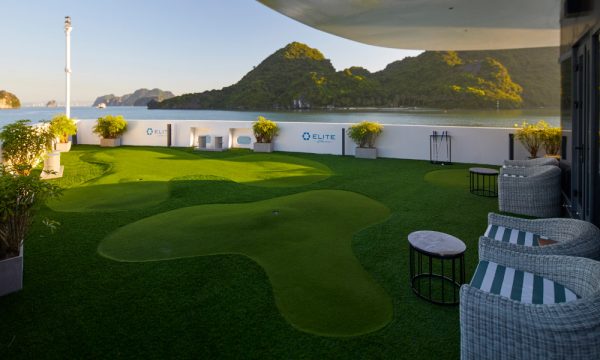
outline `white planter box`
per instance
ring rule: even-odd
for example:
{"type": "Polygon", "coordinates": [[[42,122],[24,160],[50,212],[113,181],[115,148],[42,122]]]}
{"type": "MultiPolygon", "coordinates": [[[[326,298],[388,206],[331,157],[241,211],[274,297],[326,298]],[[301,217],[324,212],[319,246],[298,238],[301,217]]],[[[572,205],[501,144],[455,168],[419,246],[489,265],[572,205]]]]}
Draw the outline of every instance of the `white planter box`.
{"type": "Polygon", "coordinates": [[[61,153],[57,151],[54,151],[46,154],[44,162],[44,166],[40,177],[43,179],[48,179],[59,178],[63,176],[64,168],[60,163],[60,155],[61,153]]]}
{"type": "Polygon", "coordinates": [[[72,143],[73,142],[69,141],[66,143],[59,143],[61,142],[56,143],[55,148],[56,151],[61,152],[69,152],[71,148],[72,143]]]}
{"type": "Polygon", "coordinates": [[[23,287],[23,248],[21,247],[19,256],[6,259],[0,261],[0,297],[21,290],[23,287]]]}
{"type": "Polygon", "coordinates": [[[263,152],[268,153],[273,152],[273,143],[254,143],[254,152],[263,152]]]}
{"type": "Polygon", "coordinates": [[[376,159],[377,157],[377,149],[375,148],[364,148],[356,147],[355,150],[355,157],[357,158],[372,159],[376,159]]]}
{"type": "Polygon", "coordinates": [[[100,145],[102,147],[117,147],[121,145],[121,140],[120,138],[112,139],[107,139],[101,138],[100,145]]]}

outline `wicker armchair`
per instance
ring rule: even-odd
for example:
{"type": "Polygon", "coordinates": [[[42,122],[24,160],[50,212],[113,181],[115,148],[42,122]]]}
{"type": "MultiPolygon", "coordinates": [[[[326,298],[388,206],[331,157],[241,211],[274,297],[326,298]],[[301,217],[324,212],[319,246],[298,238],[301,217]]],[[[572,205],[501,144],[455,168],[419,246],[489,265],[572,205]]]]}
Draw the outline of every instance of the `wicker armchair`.
{"type": "Polygon", "coordinates": [[[559,166],[559,161],[554,158],[534,158],[536,159],[522,160],[505,160],[503,165],[506,167],[528,167],[539,166],[550,165],[559,166]]]}
{"type": "Polygon", "coordinates": [[[555,166],[546,165],[524,168],[501,168],[498,180],[498,191],[499,207],[500,211],[539,217],[557,217],[560,215],[561,195],[561,171],[559,167],[555,166]]]}
{"type": "Polygon", "coordinates": [[[580,257],[526,254],[488,246],[484,243],[480,243],[480,258],[520,270],[530,272],[561,284],[575,292],[580,298],[573,301],[550,305],[522,303],[509,298],[483,291],[470,285],[462,285],[460,294],[461,359],[468,359],[593,359],[600,359],[600,262],[580,257]]]}
{"type": "Polygon", "coordinates": [[[528,232],[556,241],[556,243],[543,246],[529,246],[497,240],[484,236],[480,238],[480,242],[486,247],[494,247],[531,254],[546,255],[564,255],[586,257],[594,259],[600,259],[600,230],[594,225],[588,222],[574,219],[556,218],[530,220],[490,213],[488,216],[488,226],[496,226],[528,232]]]}

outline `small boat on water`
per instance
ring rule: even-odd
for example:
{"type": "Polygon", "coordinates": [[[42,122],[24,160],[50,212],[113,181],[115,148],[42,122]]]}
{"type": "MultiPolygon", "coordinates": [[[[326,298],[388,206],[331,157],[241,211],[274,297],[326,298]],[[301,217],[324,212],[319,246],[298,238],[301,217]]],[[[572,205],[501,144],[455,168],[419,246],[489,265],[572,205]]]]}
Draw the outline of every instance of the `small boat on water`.
{"type": "Polygon", "coordinates": [[[105,103],[101,103],[97,105],[96,108],[101,109],[107,108],[106,107],[107,105],[105,103]]]}

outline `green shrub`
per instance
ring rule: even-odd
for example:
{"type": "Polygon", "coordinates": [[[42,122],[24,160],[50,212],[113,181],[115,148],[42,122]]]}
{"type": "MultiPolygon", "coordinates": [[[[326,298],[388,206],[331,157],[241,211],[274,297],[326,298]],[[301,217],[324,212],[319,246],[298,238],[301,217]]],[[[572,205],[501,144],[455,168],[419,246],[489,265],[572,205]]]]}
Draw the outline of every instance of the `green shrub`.
{"type": "Polygon", "coordinates": [[[69,118],[65,114],[61,114],[53,117],[51,121],[49,126],[52,133],[57,137],[61,143],[66,143],[69,141],[68,137],[77,133],[77,127],[73,119],[69,118]]]}
{"type": "Polygon", "coordinates": [[[125,119],[120,115],[116,116],[110,115],[106,115],[108,116],[98,118],[97,122],[92,131],[105,139],[115,139],[120,137],[127,129],[127,123],[125,119]]]}
{"type": "Polygon", "coordinates": [[[272,143],[273,138],[277,136],[279,132],[279,128],[277,124],[273,121],[269,120],[262,116],[259,116],[256,122],[253,123],[252,128],[256,139],[258,143],[272,143]]]}
{"type": "MultiPolygon", "coordinates": [[[[25,176],[15,175],[4,166],[0,166],[0,260],[19,255],[20,248],[24,241],[32,221],[36,207],[47,199],[59,196],[61,191],[60,187],[50,182],[44,181],[36,174],[32,174],[25,176]]],[[[53,230],[59,223],[47,219],[43,222],[53,230]]]]}
{"type": "Polygon", "coordinates": [[[29,125],[30,120],[19,120],[14,123],[4,126],[0,134],[0,141],[2,141],[2,147],[3,157],[10,165],[10,171],[20,175],[29,175],[34,166],[41,160],[46,152],[52,150],[52,143],[54,136],[49,130],[47,126],[40,126],[36,127],[29,125]]]}
{"type": "MultiPolygon", "coordinates": [[[[516,139],[520,141],[522,145],[526,148],[529,153],[531,158],[537,158],[537,155],[540,148],[542,146],[544,133],[543,125],[539,122],[536,124],[530,124],[524,121],[521,126],[521,127],[516,130],[515,135],[516,139]]],[[[516,123],[514,127],[519,127],[516,123]]]]}
{"type": "MultiPolygon", "coordinates": [[[[536,124],[530,124],[524,121],[519,129],[515,132],[515,136],[529,152],[531,158],[536,158],[539,150],[543,146],[548,155],[558,155],[561,146],[562,136],[562,131],[560,127],[553,127],[543,120],[539,120],[536,124]]],[[[516,123],[514,127],[519,127],[516,123]]]]}
{"type": "Polygon", "coordinates": [[[347,131],[348,136],[360,147],[363,148],[367,147],[373,149],[376,138],[382,133],[383,129],[383,125],[373,122],[366,121],[362,121],[362,122],[352,125],[347,131]]]}
{"type": "Polygon", "coordinates": [[[559,127],[553,127],[548,124],[544,122],[545,126],[544,127],[542,140],[543,144],[546,154],[551,155],[559,155],[562,141],[562,129],[559,127]]]}

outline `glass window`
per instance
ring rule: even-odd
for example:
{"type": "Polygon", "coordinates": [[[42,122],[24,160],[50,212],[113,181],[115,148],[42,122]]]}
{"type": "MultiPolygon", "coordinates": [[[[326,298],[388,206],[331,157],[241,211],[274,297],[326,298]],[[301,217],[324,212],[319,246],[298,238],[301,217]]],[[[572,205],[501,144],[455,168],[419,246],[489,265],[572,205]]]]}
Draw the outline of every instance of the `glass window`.
{"type": "Polygon", "coordinates": [[[251,142],[251,138],[248,136],[241,136],[237,137],[237,144],[240,145],[249,145],[251,142]]]}

